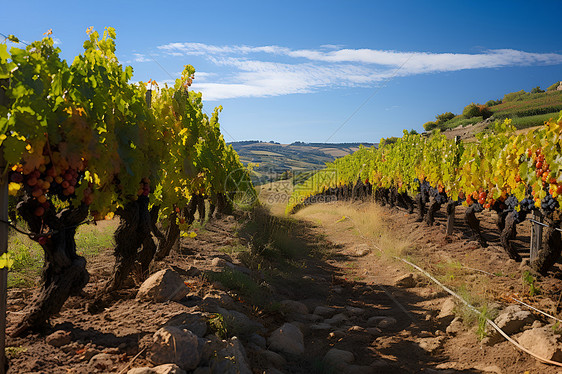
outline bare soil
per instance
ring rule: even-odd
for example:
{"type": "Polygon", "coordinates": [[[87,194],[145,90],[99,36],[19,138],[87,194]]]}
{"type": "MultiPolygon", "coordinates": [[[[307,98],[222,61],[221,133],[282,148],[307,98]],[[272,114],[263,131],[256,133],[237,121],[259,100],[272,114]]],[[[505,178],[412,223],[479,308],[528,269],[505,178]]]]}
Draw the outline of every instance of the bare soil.
{"type": "MultiPolygon", "coordinates": [[[[434,227],[415,222],[415,217],[400,210],[377,207],[369,203],[353,205],[351,211],[348,204],[335,203],[308,207],[284,223],[281,236],[287,239],[281,250],[266,250],[261,254],[251,253],[252,238],[244,226],[252,217],[243,216],[212,220],[192,238],[182,238],[181,245],[164,261],[153,265],[152,271],[167,267],[175,268],[192,290],[181,302],[150,303],[134,300],[141,278],[133,273],[129,286],[114,297],[114,303],[100,314],[89,314],[87,308],[110,275],[114,261],[111,250],[107,249],[87,263],[91,278],[83,295],[72,297],[45,330],[16,339],[8,339],[11,367],[9,373],[121,373],[132,367],[153,366],[147,357],[153,333],[180,312],[203,312],[210,316],[221,306],[242,312],[265,327],[265,337],[285,322],[296,322],[304,332],[306,354],[290,358],[280,371],[288,373],[337,373],[321,360],[329,349],[336,348],[353,352],[358,370],[368,368],[374,373],[525,373],[559,373],[559,369],[538,362],[505,341],[490,347],[482,345],[477,337],[475,321],[454,337],[444,333],[446,327],[436,317],[448,295],[432,282],[417,276],[416,288],[396,287],[396,278],[415,271],[392,257],[393,253],[407,257],[454,288],[463,289],[476,300],[508,305],[512,295],[558,316],[561,272],[557,266],[550,277],[536,279],[541,295],[529,297],[529,285],[522,281],[522,273],[527,269],[512,261],[500,246],[492,215],[481,215],[484,234],[491,244],[485,249],[472,240],[462,218],[462,209],[457,209],[457,229],[452,237],[445,237],[445,215],[439,212],[434,227]],[[312,329],[312,323],[285,312],[278,303],[287,299],[301,301],[312,312],[316,306],[330,306],[342,311],[348,306],[363,309],[341,325],[325,330],[312,329]],[[224,273],[222,267],[211,265],[217,256],[246,270],[257,291],[252,293],[230,288],[213,277],[224,273]],[[386,231],[385,237],[362,231],[358,223],[361,216],[381,222],[386,231]],[[46,336],[58,330],[70,331],[72,343],[56,348],[46,343],[46,336]],[[369,318],[374,316],[393,317],[397,324],[375,331],[367,331],[369,318]],[[93,369],[89,364],[90,357],[103,352],[110,356],[114,364],[93,369]],[[443,336],[443,346],[429,353],[420,347],[420,340],[443,336]],[[369,248],[368,254],[357,257],[358,249],[369,248]],[[399,253],[385,246],[390,243],[400,247],[399,253]]],[[[8,326],[14,326],[32,297],[35,289],[10,289],[8,297],[8,326]]],[[[242,337],[253,373],[264,373],[271,364],[242,337]]],[[[521,224],[517,243],[522,255],[528,250],[529,228],[521,224]]]]}

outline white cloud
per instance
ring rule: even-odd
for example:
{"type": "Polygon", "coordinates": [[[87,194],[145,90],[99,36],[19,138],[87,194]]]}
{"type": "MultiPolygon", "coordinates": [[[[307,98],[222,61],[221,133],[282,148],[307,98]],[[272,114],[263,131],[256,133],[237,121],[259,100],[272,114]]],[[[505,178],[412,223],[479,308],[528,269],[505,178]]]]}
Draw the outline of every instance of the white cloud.
{"type": "MultiPolygon", "coordinates": [[[[411,75],[484,68],[498,68],[511,66],[549,65],[562,64],[562,55],[553,53],[532,53],[509,49],[488,50],[477,54],[455,53],[407,52],[387,50],[361,49],[349,49],[334,45],[324,45],[316,49],[293,49],[274,45],[257,47],[242,45],[219,46],[200,43],[171,43],[157,47],[166,54],[176,56],[188,55],[203,56],[216,66],[228,69],[228,74],[220,74],[220,82],[212,82],[215,73],[195,74],[204,81],[195,82],[193,88],[202,91],[206,100],[216,100],[240,97],[261,97],[314,92],[325,87],[360,86],[372,85],[396,76],[407,76],[411,75]]],[[[141,54],[137,58],[145,58],[141,54]]]]}
{"type": "Polygon", "coordinates": [[[141,63],[146,62],[150,62],[153,60],[149,58],[148,59],[145,55],[138,53],[133,53],[134,56],[133,61],[136,62],[141,63]]]}

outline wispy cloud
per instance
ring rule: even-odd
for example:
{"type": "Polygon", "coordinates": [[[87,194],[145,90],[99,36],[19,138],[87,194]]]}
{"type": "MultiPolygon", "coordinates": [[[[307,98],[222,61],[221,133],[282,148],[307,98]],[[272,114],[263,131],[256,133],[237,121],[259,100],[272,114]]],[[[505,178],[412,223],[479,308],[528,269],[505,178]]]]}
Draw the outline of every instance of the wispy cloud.
{"type": "MultiPolygon", "coordinates": [[[[218,67],[226,67],[230,73],[220,75],[220,82],[212,81],[213,76],[206,73],[204,82],[195,80],[194,89],[201,90],[207,100],[216,100],[240,97],[261,97],[314,92],[327,87],[358,86],[366,86],[376,84],[396,75],[401,76],[455,71],[468,69],[497,68],[512,66],[550,65],[562,64],[562,55],[553,53],[532,53],[510,49],[488,50],[478,54],[454,53],[407,52],[387,50],[359,49],[348,49],[335,45],[324,45],[316,49],[292,49],[280,46],[256,46],[234,45],[220,46],[201,43],[171,43],[157,47],[162,53],[174,56],[203,56],[218,67]]],[[[137,58],[145,58],[141,54],[137,58]]]]}

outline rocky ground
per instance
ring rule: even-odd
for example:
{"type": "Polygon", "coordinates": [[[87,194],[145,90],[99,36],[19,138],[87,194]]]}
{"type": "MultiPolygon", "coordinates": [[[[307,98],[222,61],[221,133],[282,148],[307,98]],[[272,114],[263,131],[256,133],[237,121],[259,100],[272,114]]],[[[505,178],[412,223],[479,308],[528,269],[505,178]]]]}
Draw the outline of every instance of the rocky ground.
{"type": "MultiPolygon", "coordinates": [[[[88,306],[111,272],[113,258],[109,249],[87,264],[92,277],[84,295],[71,298],[44,331],[8,341],[12,373],[362,373],[559,373],[562,369],[541,363],[513,346],[491,330],[478,327],[478,318],[423,275],[393,257],[402,256],[422,266],[479,307],[520,344],[547,358],[562,361],[562,347],[557,324],[513,302],[510,295],[558,316],[559,268],[548,278],[531,278],[541,295],[529,296],[529,283],[521,280],[526,267],[510,260],[497,245],[492,216],[483,216],[483,227],[491,245],[485,249],[469,239],[465,226],[460,223],[452,238],[444,235],[444,216],[438,214],[436,226],[428,227],[402,212],[365,204],[354,205],[327,204],[307,207],[290,220],[269,217],[263,213],[213,220],[197,232],[197,238],[182,238],[181,244],[167,260],[153,265],[151,278],[143,282],[133,273],[129,287],[118,294],[112,305],[99,314],[88,314],[88,306]]],[[[34,289],[12,289],[9,293],[8,326],[15,324],[33,293],[34,289]]],[[[524,250],[529,228],[521,228],[519,247],[524,250]]]]}

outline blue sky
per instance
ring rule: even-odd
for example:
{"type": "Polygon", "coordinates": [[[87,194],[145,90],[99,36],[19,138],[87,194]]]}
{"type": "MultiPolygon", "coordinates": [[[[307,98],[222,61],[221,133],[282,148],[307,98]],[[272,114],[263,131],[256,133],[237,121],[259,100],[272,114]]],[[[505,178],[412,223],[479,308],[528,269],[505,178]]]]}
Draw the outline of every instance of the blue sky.
{"type": "Polygon", "coordinates": [[[123,63],[133,66],[136,81],[154,79],[161,84],[177,78],[184,64],[192,64],[197,71],[193,88],[202,91],[208,113],[214,106],[223,105],[221,124],[227,141],[258,140],[325,142],[377,142],[382,137],[399,136],[404,128],[421,131],[423,123],[446,111],[458,113],[470,102],[482,103],[521,89],[528,91],[538,85],[545,88],[562,78],[562,46],[558,26],[562,3],[558,1],[326,1],[212,1],[191,2],[117,1],[84,2],[68,1],[46,2],[42,1],[4,2],[0,16],[0,33],[13,34],[26,41],[38,39],[51,27],[64,58],[70,59],[81,52],[86,29],[90,26],[101,32],[106,25],[117,28],[117,54],[123,63]]]}

